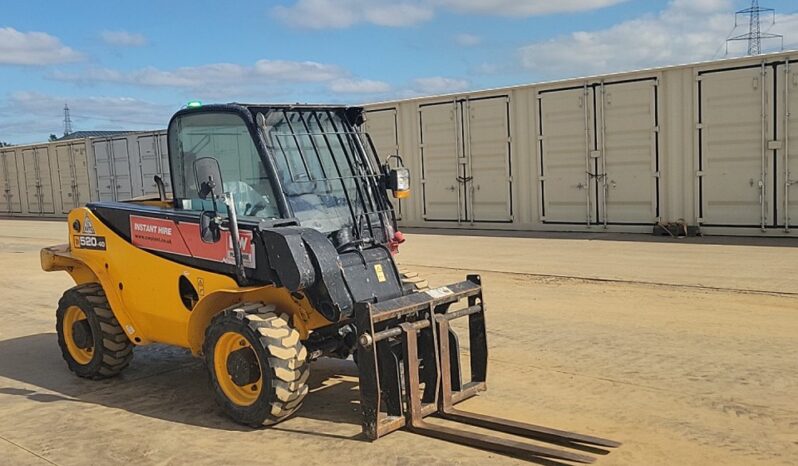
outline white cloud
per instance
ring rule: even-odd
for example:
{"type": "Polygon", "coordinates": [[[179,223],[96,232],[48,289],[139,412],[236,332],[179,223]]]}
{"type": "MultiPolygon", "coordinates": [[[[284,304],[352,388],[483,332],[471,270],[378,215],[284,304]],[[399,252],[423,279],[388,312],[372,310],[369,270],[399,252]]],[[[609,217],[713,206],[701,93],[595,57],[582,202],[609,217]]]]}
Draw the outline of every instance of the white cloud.
{"type": "Polygon", "coordinates": [[[74,130],[154,129],[165,128],[171,115],[179,106],[162,105],[129,97],[96,96],[90,97],[74,97],[56,96],[33,92],[22,91],[10,94],[0,108],[0,132],[16,143],[44,142],[51,133],[60,135],[63,129],[62,110],[65,102],[69,104],[74,130]]]}
{"type": "Polygon", "coordinates": [[[338,79],[330,83],[329,88],[332,92],[347,94],[380,94],[388,92],[392,89],[390,84],[382,81],[363,79],[338,79]]]}
{"type": "Polygon", "coordinates": [[[454,36],[455,43],[461,46],[466,47],[472,47],[478,45],[482,42],[482,38],[477,35],[466,33],[461,33],[454,36]]]}
{"type": "Polygon", "coordinates": [[[437,94],[462,91],[469,87],[469,82],[465,80],[443,77],[426,77],[413,80],[413,91],[423,94],[437,94]]]}
{"type": "Polygon", "coordinates": [[[606,7],[621,3],[628,0],[504,0],[433,0],[431,3],[459,12],[509,16],[528,16],[587,11],[606,7]]]}
{"type": "Polygon", "coordinates": [[[112,97],[106,96],[72,97],[54,96],[35,92],[21,91],[10,94],[7,101],[8,106],[37,116],[55,115],[58,119],[62,119],[61,110],[65,102],[69,103],[72,113],[79,115],[92,115],[105,120],[131,121],[136,119],[138,124],[155,125],[167,125],[170,113],[168,106],[153,103],[130,97],[112,97]]]}
{"type": "MultiPolygon", "coordinates": [[[[520,49],[521,66],[543,77],[559,77],[628,70],[683,63],[718,58],[723,55],[725,48],[724,44],[734,23],[734,3],[729,0],[671,0],[665,9],[655,15],[649,15],[619,23],[609,28],[596,31],[581,31],[528,45],[520,49]]],[[[796,30],[798,26],[798,15],[777,16],[777,25],[771,32],[796,30]]],[[[738,53],[744,44],[730,47],[730,52],[738,53]]],[[[779,47],[780,43],[765,42],[766,45],[779,47]]]]}
{"type": "Polygon", "coordinates": [[[381,26],[399,27],[415,25],[433,19],[437,10],[446,10],[459,13],[504,16],[528,16],[593,10],[624,2],[629,0],[442,0],[297,0],[292,6],[276,6],[272,12],[283,21],[294,26],[319,29],[326,28],[345,28],[361,23],[369,23],[381,26]]]}
{"type": "Polygon", "coordinates": [[[107,68],[89,68],[77,73],[70,73],[58,71],[51,73],[50,78],[82,84],[107,83],[125,84],[146,87],[162,87],[181,88],[189,90],[210,90],[221,91],[225,89],[234,89],[258,87],[267,88],[280,84],[297,83],[328,82],[337,79],[348,77],[348,73],[337,66],[308,61],[260,60],[250,66],[228,63],[218,63],[164,70],[153,67],[148,67],[125,72],[107,68]]]}
{"type": "Polygon", "coordinates": [[[496,63],[484,62],[477,65],[472,68],[472,72],[482,75],[494,75],[498,74],[503,71],[503,67],[496,63]]]}
{"type": "Polygon", "coordinates": [[[244,65],[229,63],[218,63],[165,70],[153,67],[142,68],[129,71],[97,67],[90,67],[77,72],[53,71],[48,77],[55,80],[69,82],[84,86],[100,84],[120,84],[140,87],[181,89],[195,97],[200,96],[216,99],[236,98],[234,99],[271,96],[280,97],[291,92],[292,87],[303,90],[303,95],[310,91],[324,91],[336,94],[383,94],[392,90],[387,82],[360,78],[339,66],[309,61],[268,60],[263,58],[252,65],[244,65]],[[317,84],[316,89],[308,86],[317,84]]]}
{"type": "Polygon", "coordinates": [[[144,35],[137,33],[133,33],[125,31],[103,31],[100,35],[101,38],[106,44],[115,46],[128,47],[141,47],[147,45],[148,41],[144,35]]]}
{"type": "Polygon", "coordinates": [[[418,1],[360,0],[299,0],[291,7],[281,6],[273,8],[273,13],[283,21],[294,26],[318,29],[327,28],[345,28],[358,23],[370,23],[382,26],[397,27],[413,25],[431,19],[434,13],[433,8],[418,1]]]}
{"type": "Polygon", "coordinates": [[[22,32],[10,27],[0,28],[0,64],[21,65],[45,65],[75,62],[83,59],[82,54],[62,44],[58,38],[42,32],[22,32]]]}
{"type": "Polygon", "coordinates": [[[262,76],[283,81],[304,82],[320,82],[327,81],[338,78],[346,74],[343,70],[334,65],[324,64],[308,61],[264,60],[257,61],[254,68],[256,73],[262,76]]]}

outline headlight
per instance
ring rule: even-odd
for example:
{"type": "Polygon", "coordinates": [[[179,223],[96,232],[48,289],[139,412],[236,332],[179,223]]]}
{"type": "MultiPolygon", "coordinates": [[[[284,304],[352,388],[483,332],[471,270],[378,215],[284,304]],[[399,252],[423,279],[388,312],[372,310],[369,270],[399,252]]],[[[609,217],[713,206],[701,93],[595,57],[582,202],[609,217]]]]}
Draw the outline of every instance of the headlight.
{"type": "Polygon", "coordinates": [[[410,174],[409,169],[402,167],[400,168],[395,168],[391,170],[391,188],[395,191],[408,191],[410,188],[410,174]]]}

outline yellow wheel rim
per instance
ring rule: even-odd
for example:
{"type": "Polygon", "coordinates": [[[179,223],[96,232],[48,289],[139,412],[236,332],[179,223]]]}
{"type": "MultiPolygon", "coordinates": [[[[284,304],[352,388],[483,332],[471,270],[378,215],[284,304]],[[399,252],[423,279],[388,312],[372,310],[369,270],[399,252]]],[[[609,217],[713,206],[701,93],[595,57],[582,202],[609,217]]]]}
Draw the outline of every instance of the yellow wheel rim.
{"type": "Polygon", "coordinates": [[[69,306],[65,312],[63,320],[63,327],[64,339],[69,353],[76,362],[82,365],[86,365],[92,360],[94,353],[94,347],[82,348],[75,342],[73,332],[73,327],[75,323],[83,320],[87,320],[87,317],[83,310],[76,306],[69,306]]]}
{"type": "Polygon", "coordinates": [[[258,356],[248,340],[242,335],[236,332],[226,332],[218,339],[214,348],[214,369],[219,386],[230,401],[240,406],[249,406],[256,402],[263,388],[263,379],[258,356]],[[228,359],[232,353],[248,347],[254,356],[254,360],[258,365],[259,378],[254,382],[241,385],[237,384],[228,370],[228,359]]]}

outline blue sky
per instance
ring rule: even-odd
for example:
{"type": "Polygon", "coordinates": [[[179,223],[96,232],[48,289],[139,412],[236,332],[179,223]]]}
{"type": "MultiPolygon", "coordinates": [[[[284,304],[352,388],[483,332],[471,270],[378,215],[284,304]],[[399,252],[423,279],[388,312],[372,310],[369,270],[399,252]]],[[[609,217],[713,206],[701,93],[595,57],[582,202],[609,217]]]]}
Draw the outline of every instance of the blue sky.
{"type": "MultiPolygon", "coordinates": [[[[746,25],[733,31],[734,11],[751,3],[743,0],[282,0],[278,1],[232,0],[221,2],[177,0],[165,1],[0,1],[0,141],[23,143],[44,141],[50,133],[62,133],[62,107],[69,102],[75,130],[110,129],[148,129],[165,127],[170,115],[192,98],[210,102],[246,101],[273,102],[341,102],[356,103],[492,87],[724,57],[724,38],[745,32],[746,25]]],[[[785,48],[798,49],[798,4],[793,0],[764,0],[761,5],[777,8],[777,24],[763,23],[765,29],[785,34],[785,48]]],[[[745,44],[738,44],[729,55],[740,55],[745,44]]],[[[768,50],[780,49],[780,42],[767,42],[768,50]]]]}

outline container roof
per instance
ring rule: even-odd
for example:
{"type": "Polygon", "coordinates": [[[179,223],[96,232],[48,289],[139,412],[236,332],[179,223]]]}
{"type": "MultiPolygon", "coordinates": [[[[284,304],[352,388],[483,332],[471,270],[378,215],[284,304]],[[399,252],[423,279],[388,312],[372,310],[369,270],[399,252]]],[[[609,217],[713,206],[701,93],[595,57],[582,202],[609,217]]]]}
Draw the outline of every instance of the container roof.
{"type": "Polygon", "coordinates": [[[56,139],[58,141],[98,137],[109,137],[126,134],[132,133],[134,131],[127,131],[118,130],[114,131],[77,131],[56,139]]]}

